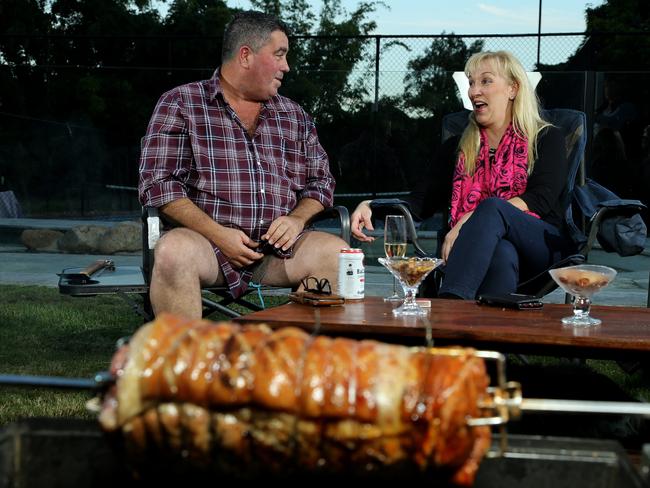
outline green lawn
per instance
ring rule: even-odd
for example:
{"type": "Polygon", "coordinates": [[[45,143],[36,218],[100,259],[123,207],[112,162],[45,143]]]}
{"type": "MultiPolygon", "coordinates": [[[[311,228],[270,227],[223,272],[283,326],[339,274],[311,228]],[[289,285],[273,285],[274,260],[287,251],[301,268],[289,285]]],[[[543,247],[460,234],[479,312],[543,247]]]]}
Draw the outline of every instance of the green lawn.
{"type": "MultiPolygon", "coordinates": [[[[142,324],[142,319],[118,296],[100,296],[85,298],[75,298],[59,294],[57,289],[45,287],[0,285],[0,374],[48,375],[90,378],[97,372],[107,370],[117,339],[130,335],[142,324]]],[[[0,425],[18,418],[29,416],[73,416],[88,417],[85,408],[85,401],[90,397],[90,393],[37,388],[9,387],[0,385],[0,425]]],[[[265,297],[267,306],[283,302],[283,298],[265,297]]],[[[215,321],[225,318],[214,313],[210,318],[215,321]]]]}

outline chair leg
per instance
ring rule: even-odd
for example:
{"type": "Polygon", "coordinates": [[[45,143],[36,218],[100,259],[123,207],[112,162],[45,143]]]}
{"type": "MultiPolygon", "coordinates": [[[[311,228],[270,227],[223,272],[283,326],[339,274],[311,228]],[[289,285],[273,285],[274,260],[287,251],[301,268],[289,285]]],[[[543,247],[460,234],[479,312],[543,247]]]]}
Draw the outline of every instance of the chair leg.
{"type": "Polygon", "coordinates": [[[650,271],[649,274],[649,281],[648,285],[647,300],[647,305],[646,303],[647,308],[650,308],[650,271]]]}

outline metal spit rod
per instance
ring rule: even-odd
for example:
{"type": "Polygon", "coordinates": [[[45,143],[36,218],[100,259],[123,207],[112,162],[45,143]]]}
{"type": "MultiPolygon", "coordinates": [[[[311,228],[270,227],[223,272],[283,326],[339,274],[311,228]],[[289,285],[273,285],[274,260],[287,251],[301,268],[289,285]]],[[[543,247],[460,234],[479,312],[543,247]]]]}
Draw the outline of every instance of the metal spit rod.
{"type": "MultiPolygon", "coordinates": [[[[469,419],[468,424],[473,425],[498,425],[506,423],[512,418],[517,419],[521,411],[602,414],[635,415],[650,417],[650,403],[605,401],[550,399],[522,398],[520,385],[515,382],[506,382],[502,371],[499,371],[500,381],[498,387],[489,389],[494,393],[491,401],[481,407],[498,411],[498,416],[469,419]]],[[[101,391],[114,383],[115,379],[108,371],[96,373],[93,378],[73,378],[50,376],[0,374],[0,386],[42,387],[72,390],[84,390],[101,391]]],[[[476,354],[481,357],[500,360],[501,353],[480,351],[476,354]]],[[[452,349],[445,352],[452,355],[456,352],[452,349]]]]}
{"type": "Polygon", "coordinates": [[[73,378],[50,376],[24,375],[0,374],[0,385],[7,386],[42,387],[71,390],[101,390],[114,382],[114,378],[109,372],[102,372],[95,374],[94,378],[73,378]]]}
{"type": "Polygon", "coordinates": [[[627,415],[638,415],[650,417],[650,403],[603,401],[575,400],[523,398],[519,407],[523,411],[557,412],[570,413],[616,414],[627,415]]]}

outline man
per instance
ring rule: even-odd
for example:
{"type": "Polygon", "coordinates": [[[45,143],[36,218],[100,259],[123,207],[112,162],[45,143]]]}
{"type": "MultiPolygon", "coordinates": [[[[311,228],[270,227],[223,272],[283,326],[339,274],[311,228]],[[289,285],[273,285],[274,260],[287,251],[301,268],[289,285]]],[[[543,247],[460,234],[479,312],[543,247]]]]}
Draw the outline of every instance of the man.
{"type": "Polygon", "coordinates": [[[234,296],[240,296],[251,281],[278,286],[291,286],[310,275],[336,282],[338,251],[347,244],[335,235],[305,230],[306,222],[332,203],[334,184],[326,154],[319,142],[313,121],[296,103],[278,94],[284,74],[290,70],[287,62],[288,42],[286,26],[273,16],[251,11],[237,14],[225,28],[221,65],[211,79],[180,86],[162,95],[155,109],[142,143],[139,190],[141,204],[159,208],[162,215],[177,226],[163,235],[156,247],[150,294],[154,314],[166,311],[193,317],[201,316],[201,286],[227,285],[234,296]]]}

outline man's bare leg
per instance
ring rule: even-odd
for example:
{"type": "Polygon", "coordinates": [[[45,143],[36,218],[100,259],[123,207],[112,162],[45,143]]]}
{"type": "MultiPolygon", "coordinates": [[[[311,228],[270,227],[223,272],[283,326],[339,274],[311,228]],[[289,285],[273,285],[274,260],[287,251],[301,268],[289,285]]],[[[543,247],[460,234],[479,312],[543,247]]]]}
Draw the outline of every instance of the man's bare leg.
{"type": "Polygon", "coordinates": [[[318,231],[310,231],[298,240],[293,250],[293,257],[289,259],[274,258],[270,260],[268,267],[262,280],[263,284],[275,286],[295,286],[304,278],[308,276],[314,276],[320,279],[325,278],[329,280],[333,293],[337,293],[338,265],[339,250],[349,246],[344,240],[332,234],[318,231]]]}
{"type": "Polygon", "coordinates": [[[201,318],[202,314],[201,291],[201,285],[218,284],[224,283],[217,260],[210,242],[201,235],[191,230],[184,228],[176,228],[164,234],[155,247],[155,257],[150,289],[150,298],[154,313],[168,312],[184,316],[188,318],[201,318]]]}

